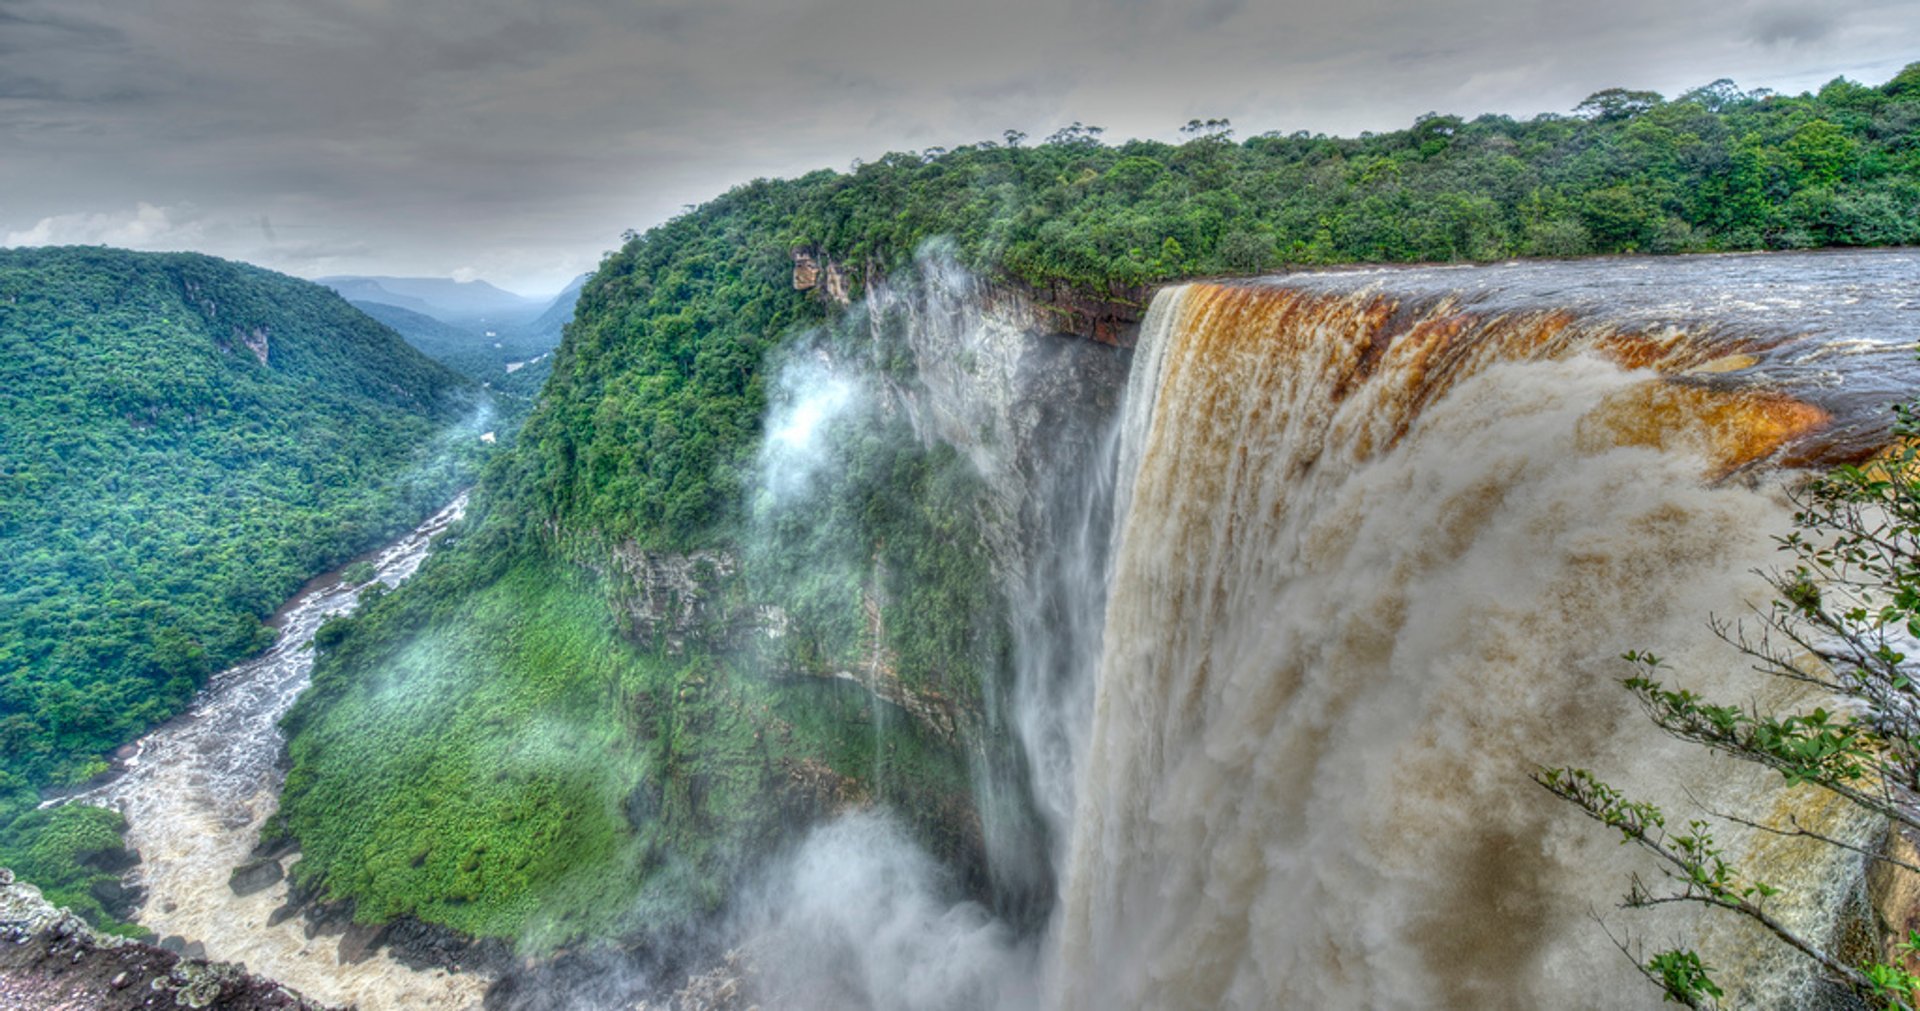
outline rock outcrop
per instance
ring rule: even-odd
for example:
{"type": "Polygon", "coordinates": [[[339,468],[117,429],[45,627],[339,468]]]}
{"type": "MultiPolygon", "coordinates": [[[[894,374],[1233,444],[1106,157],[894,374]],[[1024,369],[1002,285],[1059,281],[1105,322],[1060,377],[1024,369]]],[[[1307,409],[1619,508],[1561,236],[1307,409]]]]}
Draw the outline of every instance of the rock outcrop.
{"type": "Polygon", "coordinates": [[[792,250],[794,263],[793,286],[796,291],[814,291],[822,302],[832,308],[845,308],[851,304],[853,279],[848,269],[842,264],[809,247],[792,250]]]}
{"type": "Polygon", "coordinates": [[[612,552],[613,569],[625,582],[618,597],[627,635],[636,642],[647,643],[663,640],[670,654],[684,653],[688,637],[700,632],[710,619],[717,583],[732,576],[738,569],[738,561],[730,552],[702,551],[686,554],[649,551],[630,541],[617,545],[612,552]]]}
{"type": "Polygon", "coordinates": [[[1884,853],[1886,861],[1870,861],[1867,871],[1867,890],[1883,951],[1881,956],[1911,972],[1920,972],[1920,953],[1900,950],[1910,933],[1920,929],[1920,874],[1908,868],[1920,865],[1920,847],[1916,847],[1905,831],[1897,826],[1888,829],[1884,853]]]}
{"type": "Polygon", "coordinates": [[[1055,334],[1073,336],[1114,347],[1131,348],[1137,336],[1139,324],[1152,300],[1154,289],[1146,286],[1119,286],[1096,291],[1078,288],[1057,282],[1044,288],[1011,282],[1000,282],[985,286],[984,297],[993,302],[1013,300],[1019,312],[1031,313],[1039,329],[1055,334]]]}
{"type": "Polygon", "coordinates": [[[99,933],[69,911],[54,908],[34,886],[14,881],[10,872],[0,868],[0,1006],[13,1011],[128,1011],[132,1009],[215,1008],[232,1011],[329,1011],[327,1006],[307,999],[281,985],[248,973],[243,966],[184,956],[160,947],[99,933]]]}
{"type": "MultiPolygon", "coordinates": [[[[1037,333],[1073,336],[1114,347],[1130,348],[1155,290],[1149,286],[1110,285],[1097,288],[1084,288],[1057,281],[1045,286],[1001,278],[980,286],[981,304],[989,310],[1032,320],[1031,329],[1037,333]]],[[[812,246],[791,250],[794,265],[792,285],[796,291],[814,292],[829,309],[850,307],[855,276],[846,266],[812,246]]],[[[870,266],[862,275],[867,285],[881,285],[870,266]]]]}

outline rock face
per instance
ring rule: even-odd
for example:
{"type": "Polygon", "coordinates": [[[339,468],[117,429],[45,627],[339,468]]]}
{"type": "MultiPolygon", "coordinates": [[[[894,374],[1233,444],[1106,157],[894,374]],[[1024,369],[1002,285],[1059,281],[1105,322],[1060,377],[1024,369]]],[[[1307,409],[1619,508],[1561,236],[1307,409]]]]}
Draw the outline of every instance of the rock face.
{"type": "Polygon", "coordinates": [[[796,291],[812,291],[818,287],[821,273],[817,256],[811,249],[800,248],[792,251],[794,265],[792,285],[796,291]]]}
{"type": "Polygon", "coordinates": [[[52,907],[33,886],[13,881],[11,873],[0,869],[0,1006],[11,1011],[127,1011],[146,1008],[218,1008],[224,1011],[330,1011],[326,1006],[306,999],[279,984],[248,974],[242,966],[183,956],[152,945],[98,933],[72,913],[52,907]]]}
{"type": "Polygon", "coordinates": [[[676,655],[684,652],[688,636],[698,633],[709,620],[716,583],[733,575],[739,566],[731,553],[710,551],[681,554],[646,551],[630,541],[617,546],[612,553],[613,568],[625,579],[626,586],[619,599],[629,637],[643,644],[663,639],[669,652],[676,655]]]}
{"type": "MultiPolygon", "coordinates": [[[[990,311],[1028,320],[1031,332],[1074,336],[1108,346],[1130,348],[1155,290],[1146,286],[1109,286],[1097,289],[1085,289],[1058,282],[1043,287],[1005,279],[980,284],[976,293],[990,311]]],[[[854,276],[847,267],[814,247],[792,249],[794,290],[815,292],[823,303],[834,309],[851,306],[854,276]]],[[[871,269],[862,272],[870,285],[883,285],[871,269]]]]}
{"type": "Polygon", "coordinates": [[[793,286],[796,291],[814,291],[822,302],[830,307],[846,307],[851,304],[852,276],[845,266],[811,248],[800,248],[792,251],[794,263],[793,286]]]}
{"type": "Polygon", "coordinates": [[[1153,296],[1153,288],[1124,286],[1098,291],[1088,291],[1057,283],[1044,288],[1003,283],[987,286],[982,295],[993,301],[1010,300],[1025,307],[1048,332],[1073,336],[1114,347],[1131,348],[1138,333],[1138,327],[1153,296]]]}

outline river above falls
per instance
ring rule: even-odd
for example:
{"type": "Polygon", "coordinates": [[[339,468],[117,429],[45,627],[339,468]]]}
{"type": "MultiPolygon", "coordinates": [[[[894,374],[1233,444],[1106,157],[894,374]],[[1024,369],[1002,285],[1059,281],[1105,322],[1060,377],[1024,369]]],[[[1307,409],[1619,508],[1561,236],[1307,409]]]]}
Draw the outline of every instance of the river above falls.
{"type": "MultiPolygon", "coordinates": [[[[359,962],[341,962],[339,935],[308,937],[306,921],[296,916],[269,928],[269,915],[287,900],[286,881],[244,897],[229,888],[229,873],[248,858],[264,822],[276,809],[284,773],[276,766],[284,740],[278,722],[310,682],[314,658],[312,635],[329,618],[352,610],[365,584],[345,584],[335,572],[310,583],[273,618],[280,636],[268,652],[215,675],[185,712],[145,735],[124,751],[116,773],[104,783],[65,799],[117,809],[128,819],[127,845],[142,855],[131,875],[147,894],[135,920],[161,937],[175,936],[203,945],[210,959],[244,963],[250,971],[280,981],[319,1001],[355,1005],[362,1011],[453,1011],[477,1006],[489,980],[479,974],[412,970],[382,950],[359,962]]],[[[411,577],[429,552],[432,539],[464,515],[464,495],[405,536],[366,557],[389,588],[411,577]]]]}

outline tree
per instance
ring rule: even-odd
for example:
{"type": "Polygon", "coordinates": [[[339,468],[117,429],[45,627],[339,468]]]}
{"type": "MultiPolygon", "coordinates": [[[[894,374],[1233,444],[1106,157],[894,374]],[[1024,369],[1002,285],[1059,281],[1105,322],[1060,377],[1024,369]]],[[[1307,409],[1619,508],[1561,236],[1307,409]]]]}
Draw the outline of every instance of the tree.
{"type": "Polygon", "coordinates": [[[1045,144],[1056,146],[1097,146],[1100,142],[1099,138],[1104,132],[1104,128],[1096,126],[1087,126],[1076,120],[1070,126],[1062,127],[1046,139],[1045,144]]]}
{"type": "MultiPolygon", "coordinates": [[[[1794,530],[1778,540],[1791,563],[1766,574],[1777,596],[1759,615],[1758,632],[1724,621],[1712,621],[1713,631],[1765,674],[1807,686],[1832,701],[1805,711],[1782,713],[1714,702],[1687,690],[1667,687],[1664,661],[1644,651],[1624,655],[1636,672],[1622,682],[1657,726],[1676,738],[1774,770],[1790,785],[1815,785],[1903,830],[1920,831],[1920,693],[1905,649],[1920,636],[1920,442],[1915,405],[1896,409],[1897,450],[1867,465],[1841,467],[1795,491],[1794,530]]],[[[1735,824],[1763,833],[1814,840],[1916,874],[1920,867],[1894,851],[1872,851],[1791,822],[1785,828],[1734,812],[1709,811],[1678,829],[1652,804],[1630,799],[1585,769],[1555,768],[1536,771],[1534,780],[1653,856],[1662,876],[1656,888],[1636,876],[1623,904],[1632,909],[1677,902],[1712,907],[1746,918],[1815,963],[1820,973],[1874,1007],[1909,1011],[1920,1006],[1920,981],[1902,963],[1920,950],[1920,931],[1896,946],[1894,960],[1850,958],[1818,939],[1802,936],[1768,913],[1768,901],[1779,889],[1741,873],[1713,838],[1715,823],[1735,824]]],[[[1680,947],[1642,959],[1628,941],[1615,941],[1671,1002],[1710,1008],[1723,993],[1696,952],[1680,947]]]]}
{"type": "Polygon", "coordinates": [[[1748,98],[1730,78],[1720,78],[1708,84],[1691,90],[1681,95],[1675,102],[1697,104],[1711,112],[1724,112],[1748,98]]]}
{"type": "Polygon", "coordinates": [[[1920,62],[1907,64],[1900,73],[1883,85],[1881,90],[1887,95],[1901,99],[1920,98],[1920,62]]]}
{"type": "Polygon", "coordinates": [[[1610,88],[1591,95],[1574,108],[1575,114],[1600,122],[1609,122],[1629,119],[1642,114],[1662,104],[1663,98],[1658,92],[1610,88]]]}
{"type": "Polygon", "coordinates": [[[1195,118],[1190,120],[1180,128],[1180,133],[1191,139],[1224,142],[1231,139],[1233,132],[1229,118],[1211,118],[1204,120],[1195,118]]]}

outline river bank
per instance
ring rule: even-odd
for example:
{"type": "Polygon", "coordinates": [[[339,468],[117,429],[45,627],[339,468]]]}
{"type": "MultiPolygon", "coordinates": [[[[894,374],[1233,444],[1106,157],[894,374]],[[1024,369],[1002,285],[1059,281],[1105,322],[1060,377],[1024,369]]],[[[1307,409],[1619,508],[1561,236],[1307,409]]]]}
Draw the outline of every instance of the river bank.
{"type": "MultiPolygon", "coordinates": [[[[442,969],[415,970],[385,951],[370,951],[369,937],[343,923],[310,923],[302,917],[273,914],[288,902],[288,883],[279,872],[299,858],[296,852],[279,859],[272,870],[256,865],[272,882],[241,896],[229,884],[234,869],[250,861],[262,825],[277,808],[283,773],[278,765],[283,743],[278,721],[311,679],[314,634],[327,619],[350,610],[367,583],[349,584],[341,578],[345,568],[312,581],[274,617],[280,636],[268,652],[214,676],[188,710],[121,751],[113,774],[65,800],[115,808],[128,819],[126,845],[143,858],[128,879],[146,895],[134,918],[164,940],[221,961],[237,962],[326,1003],[355,1005],[363,1011],[457,1011],[478,1006],[490,979],[480,973],[442,969]]],[[[408,535],[366,557],[377,581],[392,588],[411,576],[429,553],[432,539],[464,515],[464,494],[408,535]]]]}

